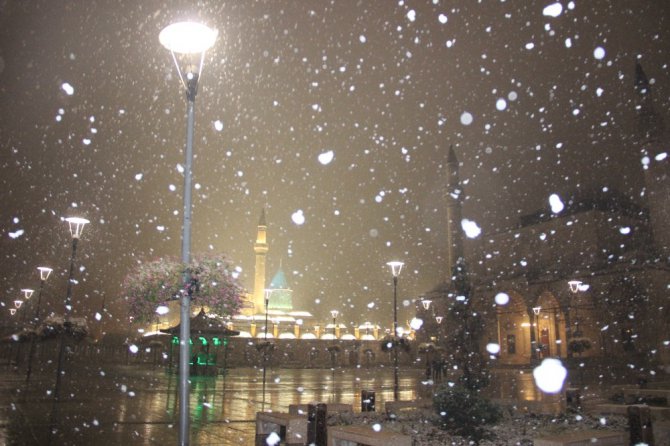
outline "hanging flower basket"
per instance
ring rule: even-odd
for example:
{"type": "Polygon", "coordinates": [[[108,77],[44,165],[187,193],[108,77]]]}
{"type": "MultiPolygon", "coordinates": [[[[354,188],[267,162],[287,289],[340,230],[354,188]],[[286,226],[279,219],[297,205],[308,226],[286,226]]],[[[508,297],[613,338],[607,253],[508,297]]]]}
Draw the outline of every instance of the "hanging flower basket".
{"type": "Polygon", "coordinates": [[[243,291],[230,269],[228,261],[221,255],[195,256],[190,265],[186,266],[172,257],[161,258],[150,262],[140,264],[137,269],[126,276],[123,285],[123,295],[128,305],[129,314],[137,321],[144,322],[151,321],[155,316],[157,308],[190,292],[194,303],[207,308],[212,312],[224,317],[237,314],[241,306],[243,291]],[[191,283],[183,284],[184,271],[188,268],[191,274],[191,283]]]}

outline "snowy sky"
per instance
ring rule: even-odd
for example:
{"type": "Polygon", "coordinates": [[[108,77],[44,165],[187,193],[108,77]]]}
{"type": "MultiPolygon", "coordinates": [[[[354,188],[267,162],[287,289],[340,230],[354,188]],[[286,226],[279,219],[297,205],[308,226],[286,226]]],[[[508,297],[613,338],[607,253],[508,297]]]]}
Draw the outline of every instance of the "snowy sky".
{"type": "MultiPolygon", "coordinates": [[[[253,242],[260,209],[266,207],[269,237],[268,276],[282,263],[295,293],[295,305],[325,317],[336,308],[347,323],[367,320],[390,324],[392,281],[385,262],[397,259],[407,262],[398,284],[401,302],[426,292],[447,276],[445,218],[446,153],[452,143],[459,158],[466,199],[462,216],[481,227],[482,234],[465,242],[467,252],[488,235],[514,228],[520,216],[550,206],[550,195],[566,196],[575,191],[639,188],[640,156],[627,140],[634,130],[633,68],[638,58],[653,83],[656,108],[667,117],[670,95],[668,2],[558,1],[253,1],[170,2],[156,1],[0,1],[0,259],[4,302],[13,301],[20,288],[38,285],[37,265],[49,265],[57,269],[46,290],[51,308],[61,311],[70,251],[69,234],[62,217],[78,214],[91,220],[79,246],[79,282],[74,291],[75,313],[91,317],[104,299],[120,319],[120,282],[139,260],[180,254],[183,153],[186,103],[169,54],[157,41],[161,28],[175,21],[196,18],[219,30],[219,40],[207,56],[196,104],[193,228],[193,252],[225,252],[242,269],[244,286],[253,287],[253,242]]],[[[410,319],[410,312],[401,307],[399,320],[410,319]]]]}

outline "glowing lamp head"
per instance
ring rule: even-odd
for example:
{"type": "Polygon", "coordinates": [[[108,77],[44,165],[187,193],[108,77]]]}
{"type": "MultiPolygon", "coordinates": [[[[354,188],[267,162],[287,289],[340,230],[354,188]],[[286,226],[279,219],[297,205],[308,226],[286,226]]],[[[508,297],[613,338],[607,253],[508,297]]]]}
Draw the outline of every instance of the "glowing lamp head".
{"type": "Polygon", "coordinates": [[[432,302],[431,300],[426,299],[422,299],[421,302],[422,305],[425,310],[427,310],[429,309],[432,302]]]}
{"type": "Polygon", "coordinates": [[[24,294],[25,299],[27,300],[31,298],[34,292],[34,290],[33,289],[23,288],[25,289],[21,289],[21,290],[24,294]]]}
{"type": "Polygon", "coordinates": [[[164,47],[174,53],[187,54],[191,54],[202,53],[211,48],[214,44],[218,35],[218,31],[196,22],[178,22],[167,26],[159,33],[159,41],[164,47]]]}
{"type": "Polygon", "coordinates": [[[443,320],[443,316],[437,316],[435,317],[436,321],[437,324],[441,324],[443,320]]]}
{"type": "Polygon", "coordinates": [[[40,277],[41,281],[46,281],[50,275],[53,270],[52,268],[46,267],[40,267],[36,268],[38,269],[40,273],[40,277]]]}
{"type": "Polygon", "coordinates": [[[22,306],[23,302],[22,300],[16,300],[15,299],[14,304],[16,308],[17,309],[18,309],[22,306]]]}
{"type": "Polygon", "coordinates": [[[404,262],[398,261],[389,261],[391,262],[387,262],[387,264],[391,270],[393,277],[398,277],[404,265],[404,262]]]}
{"type": "Polygon", "coordinates": [[[532,310],[534,314],[534,315],[538,316],[540,314],[541,310],[541,306],[535,306],[537,307],[533,307],[532,310]]]}
{"type": "Polygon", "coordinates": [[[72,238],[79,239],[83,230],[84,226],[91,222],[85,218],[75,217],[69,217],[64,220],[69,223],[69,228],[72,238]]]}
{"type": "Polygon", "coordinates": [[[339,313],[339,311],[337,310],[332,310],[330,311],[331,315],[334,319],[338,317],[339,313]]]}
{"type": "Polygon", "coordinates": [[[581,284],[582,286],[582,282],[578,280],[571,280],[567,283],[569,284],[570,290],[572,293],[577,293],[580,289],[581,284]]]}
{"type": "Polygon", "coordinates": [[[14,308],[10,308],[10,315],[14,316],[16,314],[17,310],[14,308]]]}

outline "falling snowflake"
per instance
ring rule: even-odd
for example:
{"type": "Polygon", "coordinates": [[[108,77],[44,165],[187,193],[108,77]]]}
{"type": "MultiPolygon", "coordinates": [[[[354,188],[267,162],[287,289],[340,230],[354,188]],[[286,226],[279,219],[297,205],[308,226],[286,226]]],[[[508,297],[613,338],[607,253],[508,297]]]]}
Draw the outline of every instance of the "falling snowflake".
{"type": "Polygon", "coordinates": [[[553,17],[557,17],[562,13],[563,9],[562,5],[560,3],[556,2],[547,6],[543,9],[543,15],[546,16],[553,17]]]}
{"type": "Polygon", "coordinates": [[[62,89],[67,95],[72,96],[74,93],[74,87],[70,84],[66,82],[64,82],[61,86],[62,89]]]}
{"type": "Polygon", "coordinates": [[[297,210],[292,214],[291,218],[294,223],[299,226],[304,224],[305,222],[305,217],[302,210],[297,210]]]}
{"type": "Polygon", "coordinates": [[[327,165],[333,160],[334,156],[334,151],[330,150],[319,154],[318,159],[319,162],[323,165],[327,165]]]}
{"type": "Polygon", "coordinates": [[[464,230],[468,238],[474,238],[478,237],[481,233],[481,229],[476,222],[467,219],[463,219],[461,222],[462,229],[464,230]]]}

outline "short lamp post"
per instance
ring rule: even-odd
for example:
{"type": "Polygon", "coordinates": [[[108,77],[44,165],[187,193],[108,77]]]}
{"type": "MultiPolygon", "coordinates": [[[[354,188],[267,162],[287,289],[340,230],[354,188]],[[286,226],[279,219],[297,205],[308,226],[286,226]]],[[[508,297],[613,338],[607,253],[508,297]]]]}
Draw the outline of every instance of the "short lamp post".
{"type": "MultiPolygon", "coordinates": [[[[37,268],[40,274],[40,288],[38,294],[38,298],[33,319],[33,324],[36,330],[39,321],[39,317],[41,302],[42,295],[44,284],[49,277],[52,272],[52,268],[42,266],[37,268]]],[[[28,362],[26,374],[26,384],[28,384],[30,380],[32,369],[32,362],[34,354],[35,348],[35,338],[37,334],[36,332],[31,339],[28,358],[28,362]]]]}
{"type": "Polygon", "coordinates": [[[333,319],[333,335],[334,339],[337,339],[337,318],[339,314],[339,311],[337,310],[331,310],[330,312],[333,319]]]}
{"type": "MultiPolygon", "coordinates": [[[[185,155],[184,186],[183,198],[182,259],[183,265],[190,265],[191,219],[192,171],[194,122],[194,109],[198,86],[204,64],[205,52],[214,45],[218,32],[200,23],[188,22],[178,22],[167,26],[159,33],[159,41],[171,54],[187,99],[187,125],[185,155]]],[[[190,441],[189,434],[189,387],[190,293],[183,292],[181,298],[180,324],[179,405],[179,445],[188,445],[190,441]]],[[[183,281],[185,290],[191,287],[191,272],[187,269],[184,273],[183,281]]]]}
{"type": "Polygon", "coordinates": [[[393,278],[393,345],[394,377],[394,383],[393,392],[395,401],[399,400],[399,389],[398,366],[398,334],[397,311],[397,289],[398,277],[403,267],[404,263],[400,261],[392,261],[387,263],[391,270],[393,278]]]}
{"type": "MultiPolygon", "coordinates": [[[[539,360],[541,347],[540,340],[539,317],[541,310],[541,306],[537,306],[532,308],[533,313],[535,318],[535,328],[534,333],[536,338],[535,343],[533,350],[535,353],[535,358],[539,360]]],[[[532,323],[531,325],[531,331],[532,329],[532,323]]]]}
{"type": "MultiPolygon", "coordinates": [[[[21,320],[20,330],[23,332],[26,328],[26,318],[28,310],[27,304],[29,299],[33,296],[34,290],[29,288],[20,289],[24,296],[26,307],[24,307],[23,314],[21,320]]],[[[19,345],[18,343],[17,354],[15,360],[17,368],[20,363],[22,350],[22,346],[21,339],[19,339],[19,345]]]]}
{"type": "MultiPolygon", "coordinates": [[[[572,357],[572,351],[570,348],[570,340],[572,337],[572,325],[570,313],[570,305],[566,310],[565,316],[566,334],[566,343],[567,357],[570,358],[572,357]]],[[[568,280],[569,289],[571,293],[576,295],[580,291],[581,291],[583,286],[583,282],[579,280],[568,280]]]]}

